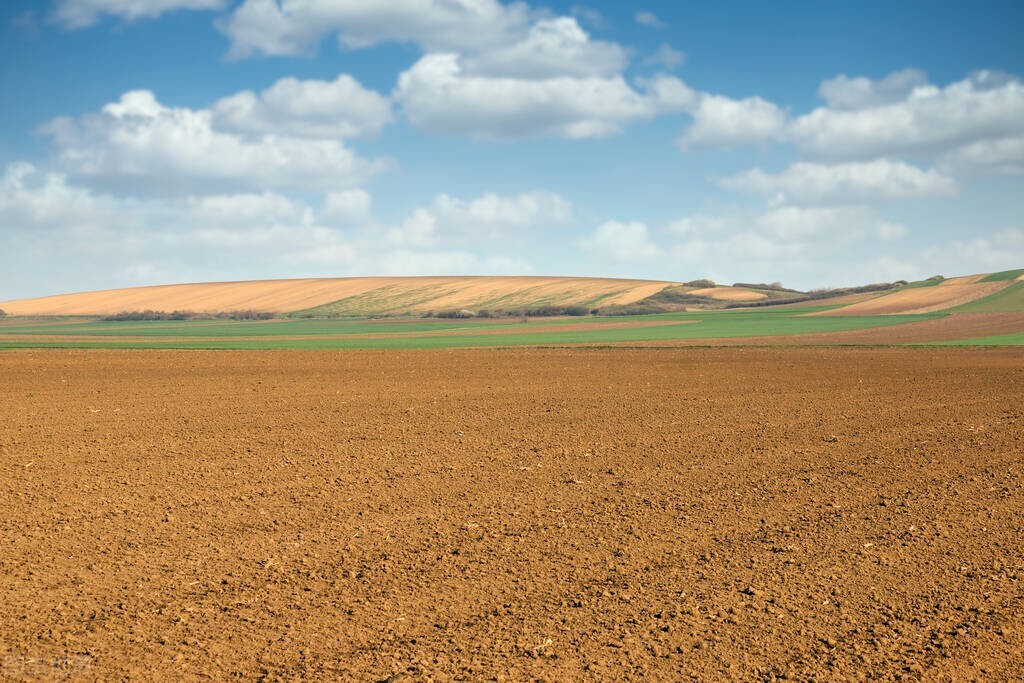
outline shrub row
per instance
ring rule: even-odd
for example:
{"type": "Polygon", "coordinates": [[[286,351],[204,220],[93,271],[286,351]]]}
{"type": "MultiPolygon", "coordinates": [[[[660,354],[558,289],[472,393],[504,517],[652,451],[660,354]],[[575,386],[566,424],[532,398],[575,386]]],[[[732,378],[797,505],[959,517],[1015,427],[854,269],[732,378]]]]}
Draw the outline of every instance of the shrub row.
{"type": "Polygon", "coordinates": [[[168,312],[148,309],[141,311],[127,311],[102,317],[102,321],[170,321],[226,319],[237,320],[267,320],[275,318],[276,314],[272,312],[252,310],[252,309],[213,313],[207,313],[179,310],[168,312]]]}
{"type": "Polygon", "coordinates": [[[498,309],[494,310],[486,309],[475,311],[465,309],[434,312],[427,312],[423,317],[430,317],[452,319],[477,318],[536,317],[575,316],[587,316],[596,312],[584,306],[570,305],[561,306],[545,306],[516,309],[498,309]]]}
{"type": "Polygon", "coordinates": [[[745,283],[737,282],[732,285],[733,287],[761,290],[795,293],[800,293],[799,290],[784,287],[781,283],[777,282],[771,283],[745,283]]]}

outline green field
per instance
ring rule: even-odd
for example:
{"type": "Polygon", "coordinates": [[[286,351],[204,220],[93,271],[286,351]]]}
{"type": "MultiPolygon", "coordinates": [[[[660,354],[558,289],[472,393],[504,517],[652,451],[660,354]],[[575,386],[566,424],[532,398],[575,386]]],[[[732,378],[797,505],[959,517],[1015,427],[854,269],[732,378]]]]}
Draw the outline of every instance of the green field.
{"type": "Polygon", "coordinates": [[[1024,332],[961,340],[951,341],[930,342],[929,346],[1024,346],[1024,332]]]}
{"type": "MultiPolygon", "coordinates": [[[[464,320],[411,319],[379,321],[355,320],[292,320],[249,322],[209,321],[104,322],[93,319],[31,320],[8,319],[0,323],[0,348],[169,348],[192,349],[366,349],[587,344],[781,336],[776,343],[787,344],[785,335],[792,335],[875,328],[944,317],[945,313],[910,315],[808,317],[803,314],[828,308],[828,305],[780,310],[748,309],[651,315],[544,319],[464,320]],[[583,322],[589,329],[573,329],[583,322]]],[[[1019,334],[992,338],[992,344],[1019,344],[1019,334]]]]}
{"type": "Polygon", "coordinates": [[[1009,270],[991,274],[979,281],[983,282],[990,282],[1009,281],[1014,280],[1024,275],[1024,268],[1019,269],[1009,270]]]}
{"type": "Polygon", "coordinates": [[[1024,282],[1015,282],[998,292],[982,299],[950,309],[949,312],[958,313],[983,313],[1024,311],[1024,282]]]}

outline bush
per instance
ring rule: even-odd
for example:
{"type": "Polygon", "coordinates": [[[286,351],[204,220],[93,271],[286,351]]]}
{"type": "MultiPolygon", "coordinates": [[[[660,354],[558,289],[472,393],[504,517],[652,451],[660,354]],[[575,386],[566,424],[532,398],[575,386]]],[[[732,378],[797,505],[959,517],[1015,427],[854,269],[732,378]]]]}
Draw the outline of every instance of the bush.
{"type": "Polygon", "coordinates": [[[255,310],[250,309],[217,313],[215,317],[220,319],[245,320],[267,320],[275,318],[276,314],[272,312],[255,310]]]}
{"type": "Polygon", "coordinates": [[[742,283],[738,282],[732,285],[733,287],[760,290],[777,291],[795,293],[799,293],[799,290],[792,289],[784,287],[780,282],[766,283],[742,283]]]}
{"type": "Polygon", "coordinates": [[[525,310],[522,315],[533,317],[572,316],[586,316],[590,314],[590,309],[584,306],[572,305],[566,306],[543,306],[525,310]]]}
{"type": "Polygon", "coordinates": [[[228,319],[235,320],[267,320],[275,318],[276,314],[271,312],[251,310],[241,310],[215,313],[215,314],[178,310],[171,312],[148,310],[140,311],[127,311],[102,317],[102,321],[113,321],[117,322],[130,321],[173,321],[196,320],[228,319]]]}
{"type": "Polygon", "coordinates": [[[689,282],[683,283],[687,286],[697,288],[706,288],[717,287],[716,283],[712,280],[708,279],[698,279],[689,282]]]}
{"type": "Polygon", "coordinates": [[[644,304],[640,302],[622,305],[617,304],[604,307],[595,310],[595,314],[606,316],[633,315],[642,315],[663,313],[667,311],[663,305],[651,304],[644,304]]]}
{"type": "Polygon", "coordinates": [[[174,320],[184,320],[188,319],[190,314],[184,311],[174,311],[169,313],[164,311],[156,311],[148,309],[141,311],[126,311],[111,315],[105,316],[101,320],[108,321],[151,321],[174,320]]]}
{"type": "Polygon", "coordinates": [[[0,309],[0,318],[2,318],[6,317],[7,314],[6,313],[3,309],[0,309]]]}
{"type": "Polygon", "coordinates": [[[476,317],[476,314],[472,311],[462,309],[464,310],[457,310],[443,311],[435,313],[433,317],[451,319],[466,319],[476,317]]]}

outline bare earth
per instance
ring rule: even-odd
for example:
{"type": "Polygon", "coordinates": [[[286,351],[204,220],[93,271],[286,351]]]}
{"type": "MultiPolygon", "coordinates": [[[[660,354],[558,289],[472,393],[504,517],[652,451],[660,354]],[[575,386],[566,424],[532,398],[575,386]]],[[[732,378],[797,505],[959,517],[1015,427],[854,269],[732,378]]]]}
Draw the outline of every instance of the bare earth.
{"type": "Polygon", "coordinates": [[[938,318],[882,327],[831,332],[751,337],[674,339],[614,343],[618,346],[657,346],[661,347],[684,346],[803,346],[826,345],[883,345],[922,344],[941,341],[959,341],[974,338],[1022,332],[1024,328],[1024,312],[1003,313],[958,313],[938,318]]]}
{"type": "Polygon", "coordinates": [[[708,288],[691,290],[687,293],[691,295],[704,296],[713,299],[728,301],[743,301],[758,300],[768,298],[763,293],[745,289],[741,289],[730,287],[721,286],[708,288]]]}
{"type": "Polygon", "coordinates": [[[0,353],[0,568],[0,674],[9,678],[155,679],[226,678],[401,680],[511,680],[836,679],[1019,680],[1024,665],[1024,352],[1019,349],[719,349],[528,349],[386,352],[217,352],[19,351],[0,353]]]}
{"type": "Polygon", "coordinates": [[[898,291],[836,309],[810,314],[824,316],[847,315],[914,314],[938,311],[968,303],[995,293],[1008,286],[1010,282],[992,282],[956,283],[948,284],[944,282],[937,286],[913,288],[898,291]]]}

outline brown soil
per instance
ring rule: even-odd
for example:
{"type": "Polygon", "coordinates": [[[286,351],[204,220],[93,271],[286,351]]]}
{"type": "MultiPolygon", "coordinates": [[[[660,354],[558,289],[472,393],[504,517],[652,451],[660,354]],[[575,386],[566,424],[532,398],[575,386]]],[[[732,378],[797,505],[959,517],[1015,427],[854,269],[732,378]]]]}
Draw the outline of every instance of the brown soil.
{"type": "Polygon", "coordinates": [[[764,299],[768,297],[764,293],[740,288],[724,287],[717,287],[698,289],[687,292],[687,294],[707,297],[713,299],[727,301],[748,301],[764,299]]]}
{"type": "Polygon", "coordinates": [[[1019,680],[1024,664],[1024,352],[1018,349],[762,349],[554,350],[524,349],[397,352],[209,352],[19,351],[0,353],[0,567],[0,674],[9,678],[166,679],[196,678],[513,680],[838,679],[1019,680]]]}
{"type": "Polygon", "coordinates": [[[965,284],[941,284],[937,286],[921,287],[901,290],[839,309],[830,310],[809,314],[819,316],[855,315],[914,314],[938,311],[965,304],[995,293],[1009,285],[1008,281],[987,283],[976,282],[965,284]]]}
{"type": "Polygon", "coordinates": [[[942,341],[955,341],[1013,333],[1024,332],[1024,312],[1006,313],[958,313],[935,319],[882,327],[834,332],[752,337],[658,340],[643,342],[624,342],[614,344],[618,346],[801,346],[828,345],[891,345],[924,343],[942,341]]]}
{"type": "Polygon", "coordinates": [[[938,286],[947,286],[961,284],[969,284],[978,282],[991,274],[975,274],[972,275],[947,278],[941,282],[938,286]]]}
{"type": "Polygon", "coordinates": [[[884,295],[884,292],[866,292],[841,295],[817,300],[805,301],[794,303],[772,305],[769,310],[795,308],[801,308],[811,306],[823,305],[834,306],[851,304],[869,300],[884,295]]]}

